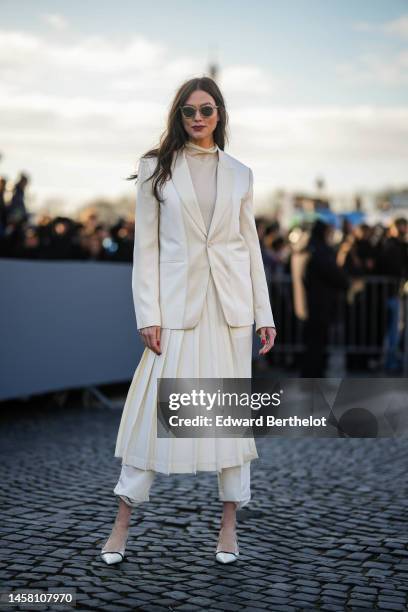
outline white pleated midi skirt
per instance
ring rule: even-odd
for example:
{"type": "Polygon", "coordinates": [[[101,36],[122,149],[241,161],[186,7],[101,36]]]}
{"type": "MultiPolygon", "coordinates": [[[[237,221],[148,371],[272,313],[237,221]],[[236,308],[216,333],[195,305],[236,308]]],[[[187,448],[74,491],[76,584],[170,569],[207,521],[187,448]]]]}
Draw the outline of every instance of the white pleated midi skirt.
{"type": "Polygon", "coordinates": [[[135,372],[126,399],[116,440],[115,457],[122,458],[122,463],[143,469],[166,473],[195,473],[199,471],[220,471],[224,468],[242,465],[258,457],[254,437],[208,438],[157,438],[157,378],[251,378],[253,326],[230,327],[225,318],[213,278],[210,272],[206,297],[200,319],[196,327],[189,329],[177,329],[161,328],[161,356],[146,347],[135,372]]]}

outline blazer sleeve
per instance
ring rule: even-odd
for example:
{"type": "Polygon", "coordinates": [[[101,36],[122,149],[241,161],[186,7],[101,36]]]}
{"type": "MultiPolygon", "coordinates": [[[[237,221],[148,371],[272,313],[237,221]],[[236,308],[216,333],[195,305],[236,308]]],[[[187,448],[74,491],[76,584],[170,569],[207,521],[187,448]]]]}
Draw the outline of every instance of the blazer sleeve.
{"type": "Polygon", "coordinates": [[[147,159],[141,158],[139,162],[138,171],[135,218],[135,234],[133,256],[132,285],[133,298],[138,329],[150,326],[161,326],[161,318],[159,291],[159,204],[152,190],[152,181],[142,182],[152,174],[147,159]]]}
{"type": "Polygon", "coordinates": [[[254,314],[256,328],[257,332],[260,327],[275,327],[270,301],[268,288],[255,220],[253,206],[253,174],[252,169],[249,169],[249,190],[242,200],[241,204],[240,221],[241,232],[245,240],[249,250],[250,256],[250,267],[253,292],[254,314]]]}

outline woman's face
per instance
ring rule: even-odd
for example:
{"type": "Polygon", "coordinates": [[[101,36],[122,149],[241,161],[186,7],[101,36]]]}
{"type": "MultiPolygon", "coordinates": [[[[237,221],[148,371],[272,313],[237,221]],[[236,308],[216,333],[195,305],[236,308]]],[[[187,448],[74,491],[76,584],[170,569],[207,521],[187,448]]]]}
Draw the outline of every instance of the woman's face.
{"type": "Polygon", "coordinates": [[[194,141],[208,141],[208,139],[212,140],[212,134],[216,128],[218,120],[219,120],[218,109],[214,109],[213,114],[209,117],[203,117],[197,110],[201,105],[206,104],[216,105],[214,98],[206,92],[201,90],[195,90],[188,98],[184,104],[196,107],[196,112],[194,117],[190,118],[186,118],[182,113],[182,119],[183,125],[190,139],[194,141]],[[201,129],[195,129],[199,127],[201,129]]]}

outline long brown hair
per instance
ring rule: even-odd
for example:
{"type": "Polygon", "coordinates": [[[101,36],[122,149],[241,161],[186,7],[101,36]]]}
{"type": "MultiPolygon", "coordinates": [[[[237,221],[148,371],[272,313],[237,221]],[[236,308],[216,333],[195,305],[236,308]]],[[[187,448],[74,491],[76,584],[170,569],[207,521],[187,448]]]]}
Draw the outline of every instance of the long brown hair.
{"type": "MultiPolygon", "coordinates": [[[[188,135],[185,130],[182,121],[181,112],[179,107],[184,105],[192,92],[196,90],[203,90],[212,96],[218,108],[219,120],[213,134],[214,141],[220,149],[224,150],[225,144],[228,140],[227,131],[228,117],[223,96],[216,82],[211,77],[203,76],[188,80],[181,85],[176,93],[169,112],[167,122],[167,127],[160,137],[158,146],[146,152],[142,157],[147,158],[157,157],[157,163],[153,174],[145,180],[153,179],[153,193],[158,201],[162,202],[159,193],[159,187],[162,188],[167,179],[171,177],[171,166],[173,158],[173,154],[182,148],[188,139],[188,135]]],[[[138,173],[128,176],[127,180],[137,179],[138,173]]]]}

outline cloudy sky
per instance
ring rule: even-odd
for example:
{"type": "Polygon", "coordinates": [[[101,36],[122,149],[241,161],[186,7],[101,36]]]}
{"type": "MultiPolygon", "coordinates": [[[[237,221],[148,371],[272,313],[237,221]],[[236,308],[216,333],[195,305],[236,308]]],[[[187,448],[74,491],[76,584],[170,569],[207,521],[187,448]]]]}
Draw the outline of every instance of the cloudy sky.
{"type": "Polygon", "coordinates": [[[230,117],[230,142],[226,150],[254,169],[255,193],[260,199],[275,188],[312,190],[316,175],[323,175],[331,192],[342,193],[408,184],[408,3],[404,0],[285,0],[207,0],[203,2],[181,0],[148,2],[144,0],[28,1],[0,0],[0,172],[12,178],[21,170],[26,170],[32,178],[30,193],[36,206],[48,198],[64,198],[69,211],[89,197],[134,194],[134,186],[123,179],[136,168],[136,160],[146,149],[156,144],[165,124],[166,113],[176,89],[185,79],[205,73],[211,59],[220,65],[218,82],[225,96],[230,117]]]}

